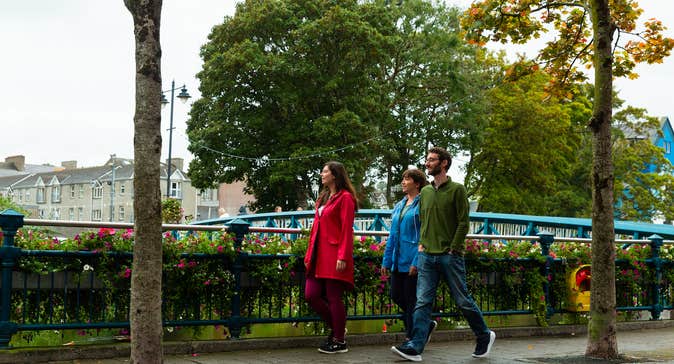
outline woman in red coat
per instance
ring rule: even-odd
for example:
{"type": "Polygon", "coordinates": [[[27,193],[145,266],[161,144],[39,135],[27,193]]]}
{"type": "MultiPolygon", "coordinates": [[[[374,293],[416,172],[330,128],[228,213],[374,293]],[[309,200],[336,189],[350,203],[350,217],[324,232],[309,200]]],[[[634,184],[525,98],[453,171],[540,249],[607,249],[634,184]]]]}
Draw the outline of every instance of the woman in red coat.
{"type": "Polygon", "coordinates": [[[318,350],[323,353],[342,353],[348,351],[345,341],[346,310],[343,301],[343,292],[354,288],[353,232],[354,217],[357,206],[354,189],[342,163],[332,161],[325,164],[321,173],[322,190],[316,202],[316,210],[304,263],[306,268],[306,277],[305,298],[313,309],[331,329],[328,339],[318,350]]]}

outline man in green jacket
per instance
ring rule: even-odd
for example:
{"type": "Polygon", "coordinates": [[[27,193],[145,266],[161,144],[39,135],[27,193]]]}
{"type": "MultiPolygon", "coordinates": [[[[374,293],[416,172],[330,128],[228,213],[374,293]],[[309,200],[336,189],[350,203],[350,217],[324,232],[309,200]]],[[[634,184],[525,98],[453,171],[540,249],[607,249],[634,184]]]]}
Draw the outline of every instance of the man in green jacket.
{"type": "Polygon", "coordinates": [[[444,148],[432,147],[428,152],[425,164],[429,175],[433,176],[433,182],[422,189],[420,195],[420,210],[421,230],[417,263],[418,274],[417,301],[414,313],[413,339],[390,349],[409,361],[422,361],[421,354],[428,341],[432,310],[440,278],[444,280],[450,289],[452,297],[476,336],[477,342],[473,357],[480,358],[488,356],[497,335],[486,326],[482,313],[467,291],[464,255],[465,249],[465,240],[469,227],[469,206],[466,190],[463,185],[451,181],[447,174],[451,164],[451,156],[444,148]]]}

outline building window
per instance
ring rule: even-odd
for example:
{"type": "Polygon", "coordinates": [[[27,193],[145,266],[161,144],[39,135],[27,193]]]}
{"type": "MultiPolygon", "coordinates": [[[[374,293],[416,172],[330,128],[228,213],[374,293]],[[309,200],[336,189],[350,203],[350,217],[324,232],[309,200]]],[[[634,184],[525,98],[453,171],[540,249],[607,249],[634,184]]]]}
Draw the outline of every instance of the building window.
{"type": "Polygon", "coordinates": [[[18,201],[21,202],[23,201],[24,193],[24,191],[23,190],[19,190],[18,193],[18,201]]]}
{"type": "Polygon", "coordinates": [[[119,218],[119,221],[124,221],[125,215],[125,210],[124,206],[119,206],[119,210],[118,214],[119,218]]]}
{"type": "Polygon", "coordinates": [[[78,198],[81,199],[84,197],[84,185],[82,184],[80,184],[78,190],[78,198]]]}
{"type": "Polygon", "coordinates": [[[100,186],[95,186],[93,189],[93,198],[98,199],[102,198],[102,186],[98,185],[100,186]]]}
{"type": "Polygon", "coordinates": [[[39,209],[38,214],[40,219],[44,219],[46,215],[46,213],[45,209],[39,209]]]}
{"type": "Polygon", "coordinates": [[[83,207],[78,207],[78,211],[77,220],[79,221],[83,221],[84,217],[84,211],[83,207]]]}
{"type": "Polygon", "coordinates": [[[51,189],[51,201],[54,202],[60,202],[61,200],[61,187],[59,186],[52,186],[51,189]]]}
{"type": "Polygon", "coordinates": [[[201,200],[204,201],[212,201],[214,200],[214,196],[215,194],[213,189],[207,189],[202,191],[201,192],[201,200]]]}
{"type": "Polygon", "coordinates": [[[70,188],[70,195],[71,199],[74,199],[76,196],[76,192],[75,185],[71,185],[70,188]]]}
{"type": "Polygon", "coordinates": [[[28,189],[25,193],[25,200],[26,202],[30,202],[31,200],[31,194],[29,190],[28,189]]]}
{"type": "Polygon", "coordinates": [[[45,188],[43,187],[38,187],[37,189],[36,198],[36,202],[39,203],[45,203],[45,188]]]}
{"type": "Polygon", "coordinates": [[[181,182],[171,182],[171,186],[170,197],[176,198],[180,198],[182,197],[181,190],[181,182]]]}
{"type": "Polygon", "coordinates": [[[55,220],[59,220],[60,218],[60,209],[58,208],[52,208],[50,213],[51,219],[55,220]]]}
{"type": "Polygon", "coordinates": [[[102,217],[101,210],[99,209],[94,209],[96,210],[92,210],[92,221],[101,221],[101,215],[102,217]]]}
{"type": "Polygon", "coordinates": [[[69,207],[68,214],[70,222],[75,220],[75,210],[72,206],[70,209],[69,207]]]}
{"type": "Polygon", "coordinates": [[[664,144],[665,154],[670,154],[671,152],[671,142],[667,141],[665,141],[664,144]]]}
{"type": "Polygon", "coordinates": [[[126,190],[125,188],[125,184],[120,184],[120,194],[125,194],[126,190]]]}

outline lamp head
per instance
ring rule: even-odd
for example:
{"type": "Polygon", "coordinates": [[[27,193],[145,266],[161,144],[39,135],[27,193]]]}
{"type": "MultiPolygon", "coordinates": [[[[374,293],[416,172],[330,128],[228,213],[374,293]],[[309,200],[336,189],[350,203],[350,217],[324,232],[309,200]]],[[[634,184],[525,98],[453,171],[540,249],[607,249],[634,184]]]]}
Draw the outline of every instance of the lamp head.
{"type": "Polygon", "coordinates": [[[184,103],[186,103],[189,98],[191,98],[191,97],[187,91],[187,90],[184,84],[182,88],[181,87],[181,92],[176,96],[184,103]]]}

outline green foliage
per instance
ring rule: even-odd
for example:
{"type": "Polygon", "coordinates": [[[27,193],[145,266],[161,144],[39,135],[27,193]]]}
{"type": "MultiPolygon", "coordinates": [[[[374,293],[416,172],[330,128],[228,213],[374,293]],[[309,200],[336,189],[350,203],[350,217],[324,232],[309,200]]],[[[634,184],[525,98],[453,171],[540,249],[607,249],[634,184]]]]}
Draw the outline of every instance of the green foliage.
{"type": "MultiPolygon", "coordinates": [[[[242,315],[249,317],[296,317],[311,312],[302,296],[300,281],[308,238],[305,232],[290,242],[279,235],[247,234],[237,251],[232,235],[222,232],[204,232],[178,235],[168,232],[163,235],[164,313],[167,320],[201,319],[209,314],[226,316],[231,301],[234,283],[232,264],[237,253],[243,254],[244,269],[242,275],[242,315]]],[[[550,257],[554,259],[550,275],[546,276],[542,268],[545,261],[539,242],[488,240],[466,240],[467,281],[473,296],[497,300],[490,309],[505,310],[524,307],[532,310],[540,326],[547,325],[547,302],[556,307],[565,307],[568,298],[567,275],[574,268],[590,262],[590,244],[572,243],[556,243],[551,246],[550,257]],[[550,301],[545,300],[544,283],[550,284],[550,301]]],[[[97,251],[101,255],[88,258],[37,257],[27,256],[20,260],[21,271],[43,274],[66,271],[73,273],[70,280],[87,282],[93,277],[107,288],[96,292],[104,296],[92,298],[105,308],[103,315],[106,320],[124,320],[129,306],[128,295],[132,273],[130,252],[133,246],[133,231],[108,229],[82,233],[72,238],[58,240],[43,232],[21,229],[17,235],[17,246],[31,250],[97,251]]],[[[387,294],[388,277],[381,274],[381,261],[385,245],[372,237],[354,237],[355,272],[356,288],[348,295],[349,305],[357,314],[393,314],[387,294]]],[[[616,280],[622,294],[618,302],[622,305],[643,304],[648,297],[640,293],[641,287],[648,287],[655,279],[653,267],[643,262],[651,256],[650,245],[633,244],[625,247],[616,247],[617,269],[616,280]]],[[[12,310],[17,313],[46,312],[49,302],[45,301],[33,307],[21,306],[12,310]]],[[[441,296],[437,298],[441,312],[452,313],[453,307],[449,296],[441,296]]],[[[674,247],[668,243],[661,248],[659,256],[669,263],[674,257],[674,247]]],[[[665,269],[662,284],[671,285],[674,274],[671,269],[665,269]]],[[[72,307],[61,314],[68,318],[76,315],[72,307]]],[[[63,304],[64,297],[54,296],[54,305],[63,304]]],[[[321,329],[315,324],[313,334],[321,329]]]]}
{"type": "Polygon", "coordinates": [[[174,224],[178,224],[182,219],[184,211],[181,206],[181,201],[176,199],[169,198],[162,200],[162,221],[165,223],[174,224]]]}
{"type": "Polygon", "coordinates": [[[371,178],[385,178],[387,185],[387,197],[404,169],[417,163],[430,144],[445,146],[452,150],[469,149],[480,141],[482,100],[482,90],[494,81],[489,54],[465,44],[460,35],[459,12],[440,3],[424,0],[405,1],[399,6],[386,7],[382,2],[281,0],[277,1],[245,1],[238,5],[236,14],[214,28],[201,53],[205,65],[200,73],[202,99],[195,102],[188,125],[190,148],[196,157],[190,165],[189,174],[195,186],[204,188],[222,182],[245,181],[247,191],[256,197],[253,209],[268,210],[278,204],[288,211],[315,199],[314,186],[319,184],[318,172],[326,160],[335,159],[344,162],[365,207],[371,178]]]}
{"type": "Polygon", "coordinates": [[[452,152],[463,150],[472,150],[480,144],[484,123],[484,90],[495,84],[496,71],[501,60],[484,51],[465,43],[461,36],[458,10],[438,2],[411,0],[389,9],[391,16],[396,19],[396,47],[391,54],[391,62],[382,65],[379,82],[384,90],[381,102],[389,106],[390,112],[381,123],[382,136],[375,152],[383,157],[374,167],[377,171],[377,175],[387,181],[387,197],[391,205],[400,198],[389,193],[392,186],[398,184],[401,174],[410,165],[417,165],[424,158],[429,145],[443,146],[452,152]]]}
{"type": "Polygon", "coordinates": [[[490,104],[490,110],[481,147],[474,151],[466,179],[466,183],[471,195],[478,197],[480,211],[542,215],[546,215],[551,206],[544,202],[564,199],[563,194],[569,191],[565,187],[570,176],[570,168],[576,157],[574,153],[577,149],[580,141],[565,105],[555,97],[544,91],[550,77],[541,72],[534,72],[511,81],[507,80],[488,92],[487,97],[490,104]]]}
{"type": "Polygon", "coordinates": [[[661,133],[659,119],[646,115],[646,110],[632,107],[626,107],[615,114],[614,118],[615,122],[613,151],[616,180],[614,187],[614,195],[617,201],[616,214],[621,219],[636,221],[652,221],[654,217],[663,217],[669,220],[674,219],[674,195],[670,191],[674,191],[674,168],[664,154],[664,149],[653,144],[652,137],[661,133]]]}
{"type": "Polygon", "coordinates": [[[29,217],[30,213],[13,202],[10,198],[6,197],[0,196],[0,212],[1,212],[7,209],[12,209],[22,214],[26,217],[29,217]]]}
{"type": "Polygon", "coordinates": [[[378,72],[378,65],[386,60],[384,48],[391,46],[384,25],[391,20],[382,7],[350,1],[328,2],[324,1],[284,0],[280,1],[246,1],[238,4],[235,17],[226,17],[224,23],[214,28],[201,53],[205,65],[200,73],[202,99],[195,101],[188,124],[190,149],[197,156],[190,165],[189,176],[197,187],[211,186],[219,182],[246,181],[246,191],[257,197],[252,209],[271,209],[275,204],[290,209],[314,199],[312,188],[318,181],[318,173],[325,162],[331,159],[341,160],[345,164],[357,189],[363,184],[365,169],[372,157],[365,144],[334,152],[326,152],[367,140],[375,133],[373,121],[379,119],[386,106],[376,102],[379,92],[372,76],[378,72]],[[293,159],[318,152],[323,154],[307,159],[293,159]]]}

